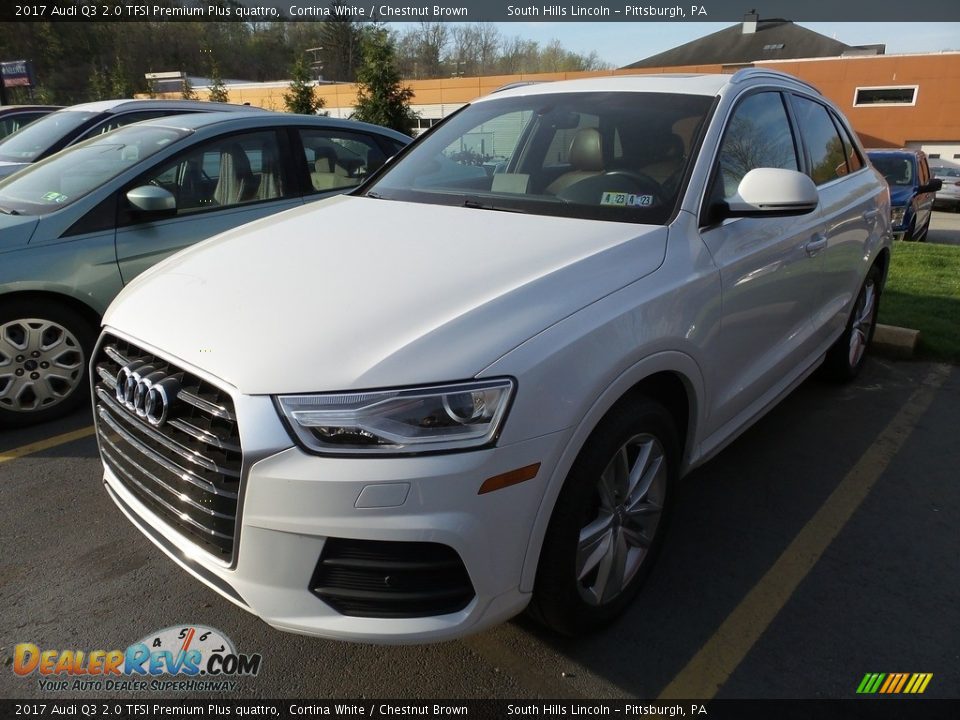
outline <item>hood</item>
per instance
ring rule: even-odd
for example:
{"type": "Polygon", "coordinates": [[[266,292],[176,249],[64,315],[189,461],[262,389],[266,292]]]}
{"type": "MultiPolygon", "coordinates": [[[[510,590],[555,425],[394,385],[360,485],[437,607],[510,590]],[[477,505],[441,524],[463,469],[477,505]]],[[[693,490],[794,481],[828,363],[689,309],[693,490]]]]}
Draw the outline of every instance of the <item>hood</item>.
{"type": "Polygon", "coordinates": [[[346,390],[459,380],[472,377],[517,345],[579,309],[657,269],[665,255],[667,228],[340,196],[258,221],[186,250],[140,276],[123,291],[107,312],[104,323],[223,379],[247,395],[346,390]]]}
{"type": "Polygon", "coordinates": [[[23,168],[28,166],[29,163],[14,162],[8,161],[0,161],[0,178],[6,177],[23,168]]]}
{"type": "Polygon", "coordinates": [[[39,222],[39,217],[28,215],[13,215],[0,213],[0,251],[22,246],[27,244],[31,238],[39,222]]]}

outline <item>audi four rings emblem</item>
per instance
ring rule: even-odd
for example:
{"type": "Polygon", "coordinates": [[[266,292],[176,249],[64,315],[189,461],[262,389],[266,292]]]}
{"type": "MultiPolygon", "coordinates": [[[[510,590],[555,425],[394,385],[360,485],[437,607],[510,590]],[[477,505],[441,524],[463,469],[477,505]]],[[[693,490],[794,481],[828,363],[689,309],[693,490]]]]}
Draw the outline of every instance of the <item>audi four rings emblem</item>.
{"type": "Polygon", "coordinates": [[[118,374],[116,385],[116,400],[140,417],[146,419],[149,424],[157,428],[166,421],[171,404],[175,399],[180,386],[179,379],[172,377],[167,377],[164,372],[160,371],[143,361],[134,361],[122,368],[118,374]]]}

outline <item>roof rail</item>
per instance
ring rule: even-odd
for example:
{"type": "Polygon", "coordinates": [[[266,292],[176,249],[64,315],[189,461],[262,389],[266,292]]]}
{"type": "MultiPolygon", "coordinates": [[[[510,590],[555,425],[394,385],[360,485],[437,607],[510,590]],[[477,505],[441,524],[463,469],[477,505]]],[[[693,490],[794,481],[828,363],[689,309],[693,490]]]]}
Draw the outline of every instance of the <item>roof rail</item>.
{"type": "Polygon", "coordinates": [[[506,84],[493,90],[490,94],[494,94],[500,92],[520,87],[538,84],[546,81],[538,81],[534,80],[532,81],[519,81],[506,84]]]}
{"type": "Polygon", "coordinates": [[[772,78],[782,80],[792,81],[808,88],[820,95],[823,95],[818,88],[806,81],[784,72],[770,69],[752,67],[738,70],[733,75],[730,82],[736,84],[754,79],[772,78]]]}

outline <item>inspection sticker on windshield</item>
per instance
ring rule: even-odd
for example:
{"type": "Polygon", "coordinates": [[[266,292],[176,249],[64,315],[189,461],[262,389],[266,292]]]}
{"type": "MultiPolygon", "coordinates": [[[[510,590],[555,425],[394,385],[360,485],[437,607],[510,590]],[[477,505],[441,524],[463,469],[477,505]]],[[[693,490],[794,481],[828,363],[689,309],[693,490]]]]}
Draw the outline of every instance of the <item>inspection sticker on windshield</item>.
{"type": "Polygon", "coordinates": [[[654,200],[654,196],[649,194],[640,195],[615,192],[604,192],[599,205],[627,207],[649,207],[653,206],[654,200]]]}
{"type": "Polygon", "coordinates": [[[67,200],[67,196],[55,191],[46,192],[42,197],[43,200],[51,202],[61,203],[67,200]]]}

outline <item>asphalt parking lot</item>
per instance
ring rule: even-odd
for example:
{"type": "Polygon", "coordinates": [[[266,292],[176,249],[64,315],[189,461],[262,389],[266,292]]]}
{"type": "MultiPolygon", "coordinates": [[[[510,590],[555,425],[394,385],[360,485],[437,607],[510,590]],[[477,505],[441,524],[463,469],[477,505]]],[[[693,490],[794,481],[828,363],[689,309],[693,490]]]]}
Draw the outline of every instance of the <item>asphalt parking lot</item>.
{"type": "Polygon", "coordinates": [[[619,697],[852,698],[865,672],[933,672],[925,697],[960,698],[960,556],[955,519],[960,515],[960,448],[954,432],[960,423],[960,368],[871,358],[857,383],[840,387],[812,378],[720,455],[680,482],[670,535],[649,583],[624,619],[600,634],[580,640],[558,639],[522,618],[464,640],[422,647],[372,647],[279,633],[218,596],[172,564],[126,521],[104,492],[87,409],[59,422],[0,435],[0,605],[4,619],[0,644],[0,696],[7,698],[52,697],[39,689],[36,677],[21,679],[10,668],[14,644],[30,641],[43,648],[120,649],[157,629],[194,622],[221,629],[244,652],[264,655],[260,675],[242,680],[236,696],[336,698],[614,698],[619,697]],[[40,441],[48,445],[26,455],[15,449],[40,441]]]}

